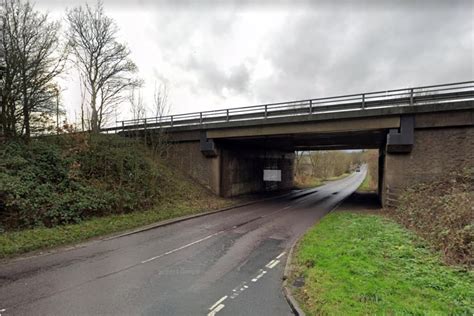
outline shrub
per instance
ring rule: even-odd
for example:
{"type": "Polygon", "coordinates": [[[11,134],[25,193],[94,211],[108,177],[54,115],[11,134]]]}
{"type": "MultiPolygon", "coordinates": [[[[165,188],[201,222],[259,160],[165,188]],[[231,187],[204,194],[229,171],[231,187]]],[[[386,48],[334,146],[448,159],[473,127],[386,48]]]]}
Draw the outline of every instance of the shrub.
{"type": "Polygon", "coordinates": [[[473,263],[474,235],[474,193],[473,186],[474,182],[473,171],[466,171],[459,174],[455,174],[447,180],[438,181],[428,184],[421,184],[406,190],[401,196],[398,208],[389,212],[400,222],[409,228],[413,229],[432,244],[434,248],[442,252],[448,263],[461,264],[472,267],[473,263]]]}
{"type": "Polygon", "coordinates": [[[49,227],[61,224],[76,223],[88,217],[127,212],[140,208],[148,207],[159,193],[160,187],[160,177],[152,159],[147,156],[147,149],[136,141],[112,135],[73,134],[32,140],[30,144],[12,141],[0,147],[0,213],[2,225],[7,228],[19,228],[41,226],[49,227]]]}

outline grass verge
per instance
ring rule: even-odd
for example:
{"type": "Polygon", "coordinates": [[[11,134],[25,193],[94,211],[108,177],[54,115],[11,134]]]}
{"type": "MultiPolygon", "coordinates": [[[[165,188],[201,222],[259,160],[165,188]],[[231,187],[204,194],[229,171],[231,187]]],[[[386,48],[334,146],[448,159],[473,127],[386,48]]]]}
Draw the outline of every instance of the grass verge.
{"type": "Polygon", "coordinates": [[[371,187],[371,180],[368,173],[367,172],[366,178],[365,176],[364,180],[358,188],[357,191],[360,192],[371,192],[375,190],[371,187]]]}
{"type": "Polygon", "coordinates": [[[327,216],[307,233],[300,242],[295,255],[294,263],[296,267],[292,280],[303,276],[305,285],[295,290],[295,295],[309,315],[327,314],[331,315],[392,314],[474,314],[474,277],[471,271],[458,269],[444,265],[440,257],[429,249],[423,240],[390,219],[376,215],[345,212],[335,212],[327,216]]]}
{"type": "Polygon", "coordinates": [[[237,204],[237,200],[226,200],[218,198],[214,198],[205,200],[206,206],[196,202],[193,206],[185,203],[179,204],[162,205],[151,209],[147,211],[139,211],[126,214],[116,215],[112,215],[89,219],[77,224],[66,225],[49,228],[38,228],[15,231],[5,232],[0,235],[0,258],[4,258],[34,250],[43,249],[85,241],[91,238],[127,230],[160,221],[217,209],[237,204]]]}

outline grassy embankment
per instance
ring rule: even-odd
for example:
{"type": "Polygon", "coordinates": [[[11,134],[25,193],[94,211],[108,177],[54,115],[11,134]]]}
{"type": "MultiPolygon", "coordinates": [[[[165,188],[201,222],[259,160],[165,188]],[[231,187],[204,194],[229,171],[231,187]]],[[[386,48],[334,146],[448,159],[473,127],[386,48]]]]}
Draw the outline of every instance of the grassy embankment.
{"type": "Polygon", "coordinates": [[[372,192],[376,190],[377,186],[377,184],[374,185],[374,183],[370,174],[368,173],[364,179],[364,180],[358,188],[357,191],[360,192],[372,192]]]}
{"type": "Polygon", "coordinates": [[[116,136],[78,134],[32,140],[28,145],[16,142],[0,145],[0,258],[35,250],[84,241],[90,238],[130,229],[158,221],[225,207],[238,202],[217,197],[175,169],[137,141],[116,136]]]}
{"type": "Polygon", "coordinates": [[[368,214],[344,212],[336,212],[327,216],[304,236],[299,245],[294,260],[297,267],[295,275],[304,277],[305,284],[294,293],[304,309],[309,315],[329,315],[404,314],[434,314],[441,315],[454,314],[458,315],[467,314],[471,315],[474,311],[474,275],[469,270],[450,267],[443,264],[441,256],[432,251],[426,242],[389,218],[368,214]]]}

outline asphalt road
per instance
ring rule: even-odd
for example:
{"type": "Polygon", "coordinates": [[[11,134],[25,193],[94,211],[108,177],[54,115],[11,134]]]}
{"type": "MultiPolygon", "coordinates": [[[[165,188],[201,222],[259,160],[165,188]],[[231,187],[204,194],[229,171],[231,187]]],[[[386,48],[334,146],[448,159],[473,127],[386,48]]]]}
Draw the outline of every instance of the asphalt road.
{"type": "Polygon", "coordinates": [[[363,167],[360,172],[355,173],[344,179],[332,182],[318,188],[296,192],[267,201],[166,226],[119,238],[89,242],[81,247],[46,255],[27,258],[4,263],[0,266],[0,315],[93,315],[97,314],[124,315],[286,315],[293,314],[281,291],[282,275],[289,247],[311,226],[355,190],[364,179],[367,168],[363,167]]]}

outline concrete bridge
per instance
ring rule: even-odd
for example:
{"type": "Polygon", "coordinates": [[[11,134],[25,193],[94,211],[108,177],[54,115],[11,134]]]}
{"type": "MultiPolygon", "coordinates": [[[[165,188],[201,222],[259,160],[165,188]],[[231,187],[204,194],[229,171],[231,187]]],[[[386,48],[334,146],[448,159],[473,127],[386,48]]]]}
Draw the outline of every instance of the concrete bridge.
{"type": "Polygon", "coordinates": [[[181,169],[188,171],[190,175],[219,195],[231,196],[252,192],[292,188],[293,183],[294,152],[302,150],[355,149],[379,149],[379,195],[384,206],[394,204],[400,191],[408,185],[446,177],[465,168],[474,169],[474,81],[339,96],[260,105],[117,122],[117,126],[102,131],[151,137],[159,131],[165,131],[171,144],[170,157],[181,169]],[[274,170],[266,174],[274,178],[264,179],[264,170],[274,170]]]}

